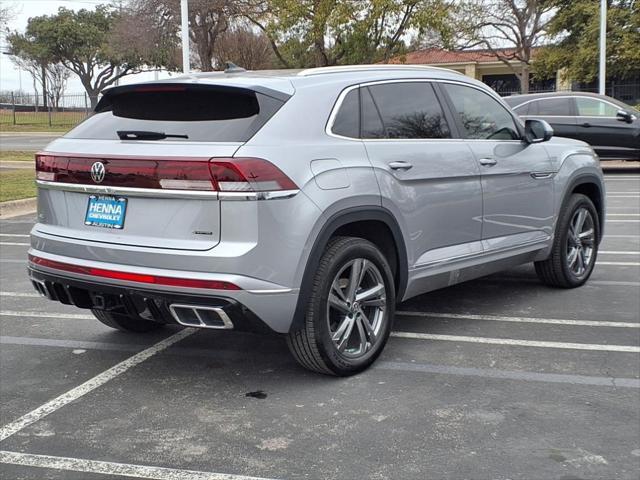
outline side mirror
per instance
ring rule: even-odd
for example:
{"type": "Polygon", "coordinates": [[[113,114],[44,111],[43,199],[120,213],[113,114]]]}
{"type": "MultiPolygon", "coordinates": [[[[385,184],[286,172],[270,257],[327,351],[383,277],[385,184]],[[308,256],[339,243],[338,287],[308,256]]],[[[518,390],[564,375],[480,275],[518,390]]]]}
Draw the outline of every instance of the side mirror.
{"type": "Polygon", "coordinates": [[[627,123],[632,123],[635,119],[635,117],[630,113],[624,110],[620,110],[618,111],[617,112],[616,117],[619,121],[623,121],[627,123]]]}
{"type": "Polygon", "coordinates": [[[525,136],[524,140],[529,144],[545,142],[549,140],[553,137],[554,133],[553,129],[546,121],[537,119],[527,119],[525,122],[525,136]]]}

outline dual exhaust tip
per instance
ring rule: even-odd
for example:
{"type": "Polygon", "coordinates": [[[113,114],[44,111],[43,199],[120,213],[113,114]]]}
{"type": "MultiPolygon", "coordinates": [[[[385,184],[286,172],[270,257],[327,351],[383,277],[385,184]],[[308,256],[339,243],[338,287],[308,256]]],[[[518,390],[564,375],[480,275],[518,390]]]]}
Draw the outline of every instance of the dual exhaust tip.
{"type": "Polygon", "coordinates": [[[234,329],[233,323],[225,311],[220,307],[201,306],[184,304],[171,304],[169,307],[171,314],[176,321],[183,326],[200,328],[223,329],[234,329]]]}

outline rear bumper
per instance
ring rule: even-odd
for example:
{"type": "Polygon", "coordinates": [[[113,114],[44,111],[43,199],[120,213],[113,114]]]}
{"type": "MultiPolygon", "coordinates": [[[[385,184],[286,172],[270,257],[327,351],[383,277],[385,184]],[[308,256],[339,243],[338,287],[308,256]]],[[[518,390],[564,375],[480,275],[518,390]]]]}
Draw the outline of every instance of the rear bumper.
{"type": "MultiPolygon", "coordinates": [[[[28,268],[30,277],[37,291],[52,300],[86,309],[96,308],[131,315],[162,323],[179,323],[195,326],[207,326],[202,324],[178,322],[176,312],[186,314],[184,307],[197,306],[210,309],[219,317],[230,319],[234,329],[248,331],[285,333],[289,331],[298,298],[298,291],[256,279],[228,274],[204,274],[200,272],[172,271],[135,267],[99,262],[94,262],[47,254],[31,248],[30,255],[47,258],[58,262],[71,263],[92,267],[181,278],[205,278],[211,280],[230,281],[240,286],[241,290],[217,290],[153,285],[73,273],[30,263],[28,268]],[[181,307],[172,312],[172,305],[181,307]]],[[[230,328],[221,326],[208,326],[212,328],[230,328]]]]}

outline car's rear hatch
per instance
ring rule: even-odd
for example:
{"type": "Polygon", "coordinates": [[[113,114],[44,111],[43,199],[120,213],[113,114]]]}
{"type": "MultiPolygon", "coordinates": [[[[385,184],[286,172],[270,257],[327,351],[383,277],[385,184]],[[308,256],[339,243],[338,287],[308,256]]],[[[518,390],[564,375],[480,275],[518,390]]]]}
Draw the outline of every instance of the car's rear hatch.
{"type": "Polygon", "coordinates": [[[220,240],[220,209],[218,191],[230,160],[239,147],[267,122],[286,100],[284,95],[235,86],[180,83],[160,83],[119,87],[108,91],[97,106],[95,114],[38,155],[36,165],[39,190],[39,221],[35,231],[49,235],[117,245],[188,250],[206,250],[214,247],[220,240]]]}

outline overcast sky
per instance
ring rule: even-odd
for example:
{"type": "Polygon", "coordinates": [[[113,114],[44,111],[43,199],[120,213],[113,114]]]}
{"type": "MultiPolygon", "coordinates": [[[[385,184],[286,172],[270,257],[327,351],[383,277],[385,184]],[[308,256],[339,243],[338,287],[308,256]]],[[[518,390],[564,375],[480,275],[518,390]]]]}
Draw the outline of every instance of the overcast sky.
{"type": "MultiPolygon", "coordinates": [[[[70,9],[77,10],[84,8],[92,9],[98,4],[110,3],[109,0],[72,0],[68,1],[52,0],[28,0],[16,1],[0,0],[3,6],[10,6],[15,14],[8,24],[0,27],[3,33],[7,27],[11,31],[17,30],[23,32],[27,25],[28,19],[35,16],[56,13],[59,7],[63,6],[70,9]]],[[[33,83],[30,75],[26,71],[19,72],[8,55],[0,55],[0,90],[18,91],[21,83],[24,92],[33,93],[33,83]]],[[[84,89],[75,74],[71,75],[67,84],[66,94],[84,93],[84,89]]],[[[154,73],[144,73],[125,77],[120,83],[128,83],[145,80],[150,80],[154,78],[154,73]]],[[[2,35],[1,51],[6,51],[6,41],[2,35]]],[[[159,77],[167,77],[162,72],[159,77]]]]}

